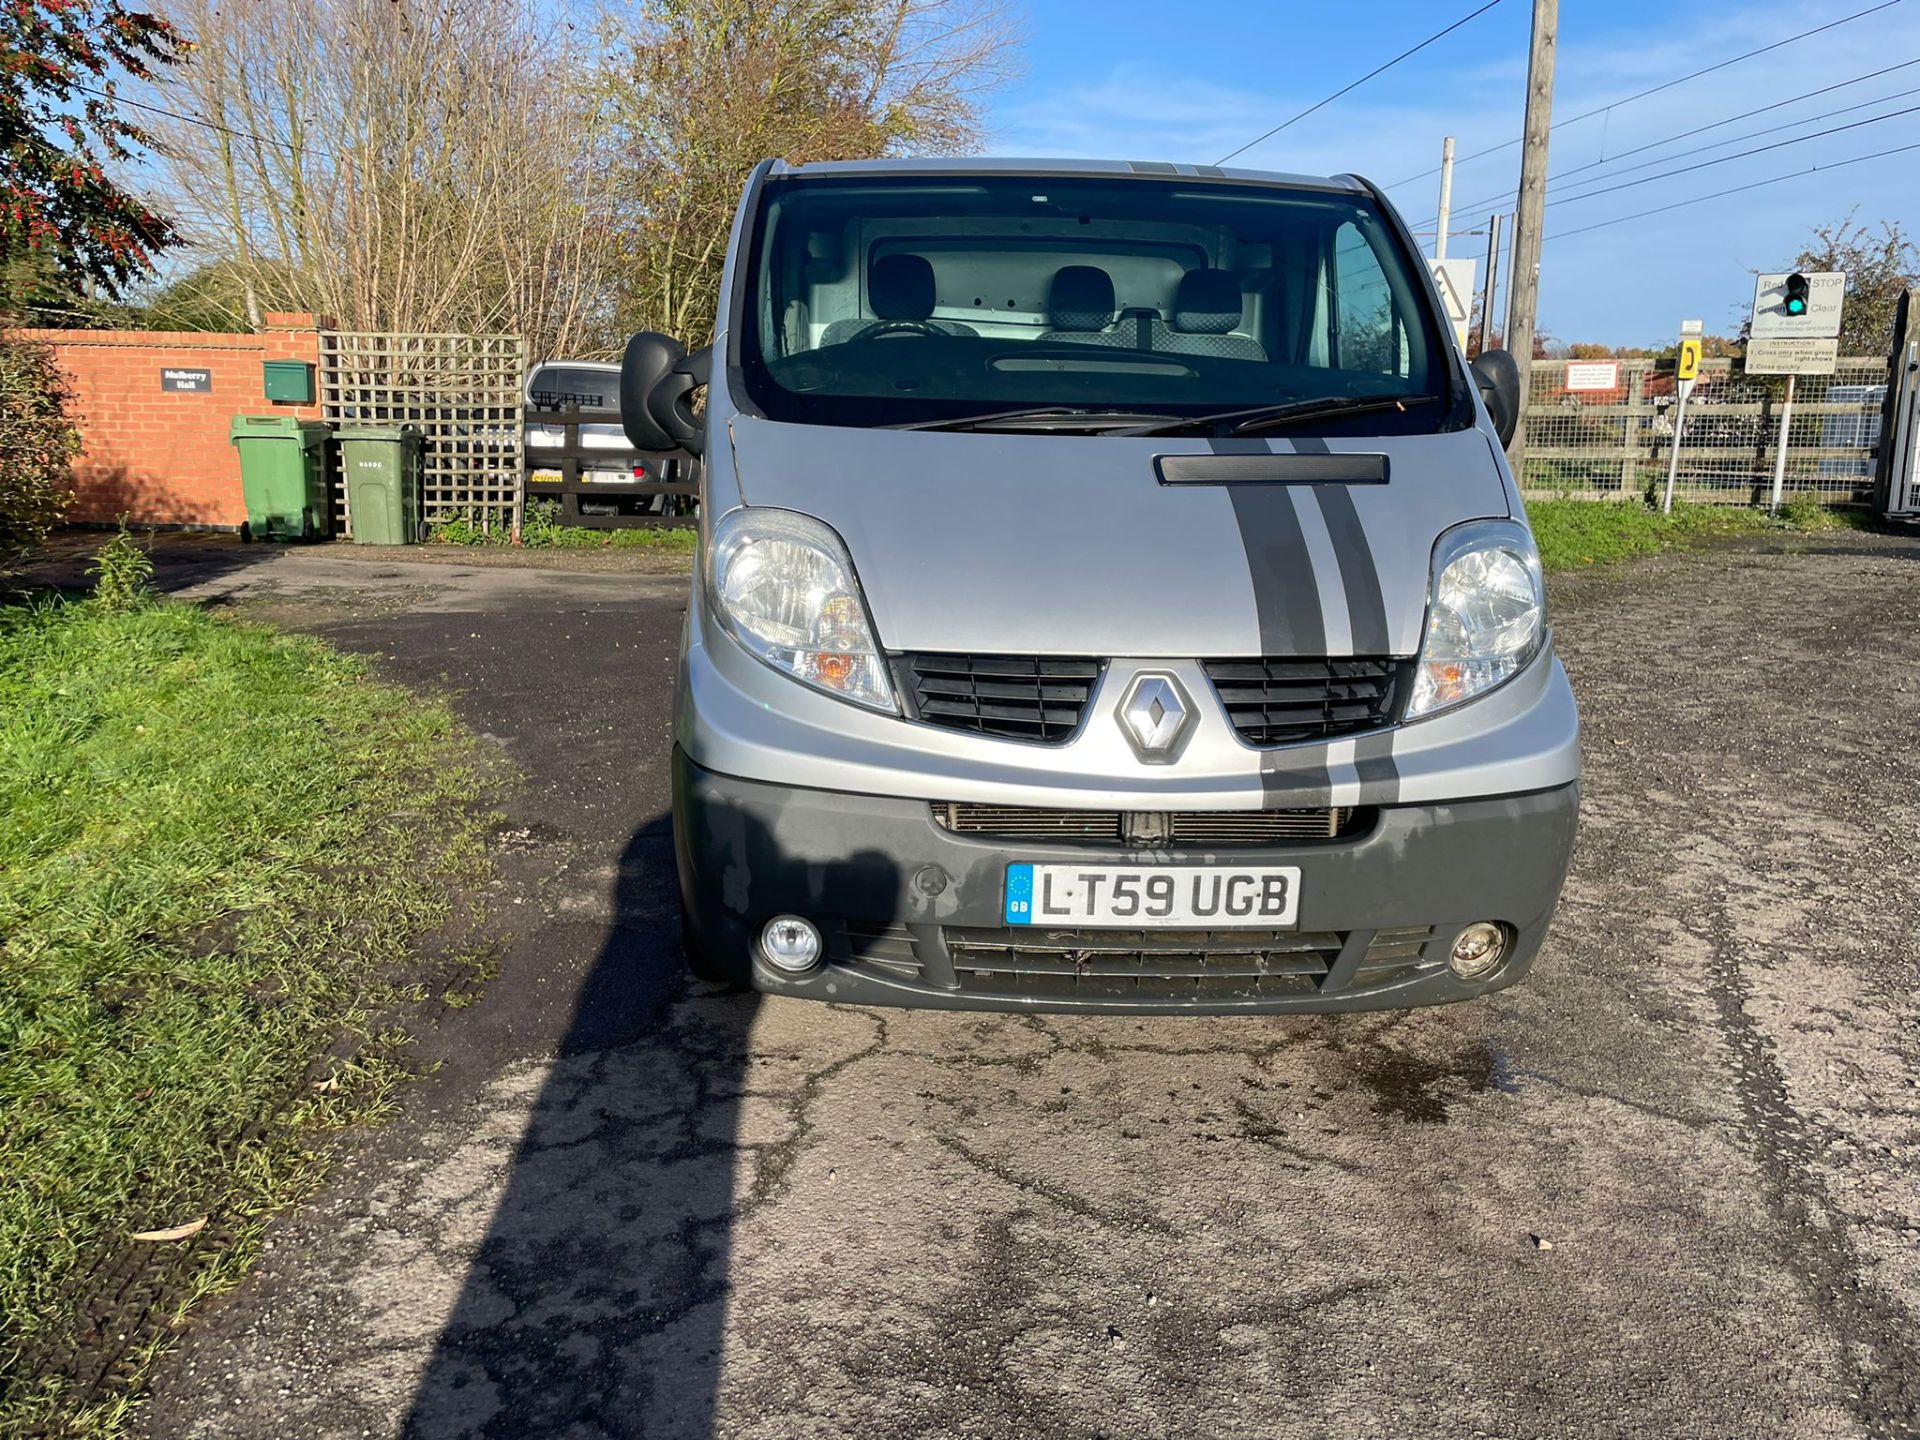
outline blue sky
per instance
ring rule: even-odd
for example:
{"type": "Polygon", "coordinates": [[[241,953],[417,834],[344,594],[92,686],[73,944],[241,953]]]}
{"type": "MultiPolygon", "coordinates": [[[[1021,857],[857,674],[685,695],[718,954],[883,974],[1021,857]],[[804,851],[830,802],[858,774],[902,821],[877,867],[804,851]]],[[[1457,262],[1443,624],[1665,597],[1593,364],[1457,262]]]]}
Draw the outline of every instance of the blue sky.
{"type": "MultiPolygon", "coordinates": [[[[1347,0],[1343,5],[1241,0],[1170,6],[1166,0],[1028,0],[1025,76],[993,97],[989,151],[1005,155],[1085,155],[1209,163],[1474,8],[1474,1],[1347,0]]],[[[1549,205],[1542,268],[1540,323],[1556,340],[1661,343],[1691,316],[1720,334],[1736,329],[1751,301],[1753,272],[1789,262],[1813,225],[1847,215],[1920,224],[1920,150],[1800,178],[1572,237],[1563,231],[1784,173],[1920,141],[1920,111],[1611,194],[1549,205]]],[[[1520,134],[1531,0],[1502,0],[1494,9],[1232,163],[1315,174],[1352,170],[1388,185],[1437,167],[1443,136],[1453,134],[1462,157],[1520,134]]],[[[1676,6],[1639,0],[1563,0],[1555,117],[1571,117],[1741,53],[1865,9],[1876,0],[1676,6]]],[[[1807,40],[1553,132],[1549,171],[1560,173],[1673,134],[1920,57],[1920,0],[1906,0],[1807,40]]],[[[1920,63],[1589,170],[1562,183],[1564,197],[1919,105],[1920,63]],[[1646,168],[1626,168],[1777,125],[1788,128],[1646,168]]],[[[1482,228],[1517,180],[1518,145],[1456,167],[1453,229],[1482,228]]],[[[1431,232],[1438,176],[1424,176],[1389,191],[1411,225],[1431,232]]],[[[1484,239],[1456,234],[1449,253],[1481,255],[1484,239]]]]}

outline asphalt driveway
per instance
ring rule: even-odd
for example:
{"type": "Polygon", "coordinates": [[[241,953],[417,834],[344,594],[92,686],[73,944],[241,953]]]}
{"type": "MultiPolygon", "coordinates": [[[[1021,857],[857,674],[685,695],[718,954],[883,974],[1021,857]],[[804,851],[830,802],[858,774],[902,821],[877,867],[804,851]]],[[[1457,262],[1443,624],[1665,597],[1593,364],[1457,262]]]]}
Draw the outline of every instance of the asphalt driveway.
{"type": "Polygon", "coordinates": [[[832,1008],[707,993],[680,978],[667,815],[668,682],[683,604],[675,577],[515,571],[294,555],[179,577],[192,593],[315,628],[413,683],[444,685],[529,776],[498,839],[520,938],[483,1000],[428,1037],[440,1069],[409,1090],[399,1119],[356,1140],[323,1196],[279,1227],[265,1265],[237,1294],[200,1312],[141,1417],[151,1437],[673,1437],[1908,1436],[1920,1431],[1920,694],[1920,543],[1846,536],[1808,552],[1675,555],[1555,588],[1557,635],[1585,710],[1585,827],[1563,913],[1529,983],[1467,1007],[1341,1019],[1001,1018],[832,1008]]]}

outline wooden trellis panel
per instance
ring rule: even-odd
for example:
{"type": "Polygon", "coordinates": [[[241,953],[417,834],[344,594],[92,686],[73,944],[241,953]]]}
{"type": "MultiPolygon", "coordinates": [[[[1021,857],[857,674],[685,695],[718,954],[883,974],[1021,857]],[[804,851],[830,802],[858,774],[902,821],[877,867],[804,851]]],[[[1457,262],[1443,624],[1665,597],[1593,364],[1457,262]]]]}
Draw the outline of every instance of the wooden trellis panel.
{"type": "MultiPolygon", "coordinates": [[[[319,338],[322,417],[337,429],[363,425],[418,427],[422,435],[422,517],[430,523],[463,515],[487,531],[509,531],[518,523],[522,489],[524,340],[516,336],[321,332],[319,338]]],[[[334,477],[336,527],[350,535],[352,519],[338,472],[334,477]]]]}

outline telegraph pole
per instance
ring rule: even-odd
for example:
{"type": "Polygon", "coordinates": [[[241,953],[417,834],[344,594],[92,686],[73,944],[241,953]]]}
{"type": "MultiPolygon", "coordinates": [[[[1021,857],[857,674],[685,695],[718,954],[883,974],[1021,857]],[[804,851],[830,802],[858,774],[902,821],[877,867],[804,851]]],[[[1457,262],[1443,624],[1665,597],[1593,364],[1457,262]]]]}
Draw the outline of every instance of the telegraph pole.
{"type": "Polygon", "coordinates": [[[1482,293],[1479,350],[1484,354],[1491,347],[1495,331],[1494,306],[1498,293],[1498,270],[1500,259],[1502,215],[1496,212],[1489,220],[1486,269],[1482,293]]]}
{"type": "Polygon", "coordinates": [[[1434,259],[1445,259],[1447,251],[1455,145],[1454,137],[1446,136],[1443,145],[1438,211],[1438,231],[1434,247],[1434,259]]]}
{"type": "Polygon", "coordinates": [[[1505,343],[1519,364],[1522,378],[1518,426],[1512,453],[1516,464],[1524,454],[1524,421],[1528,406],[1537,299],[1557,35],[1558,0],[1534,0],[1520,182],[1514,222],[1509,309],[1505,343]]]}

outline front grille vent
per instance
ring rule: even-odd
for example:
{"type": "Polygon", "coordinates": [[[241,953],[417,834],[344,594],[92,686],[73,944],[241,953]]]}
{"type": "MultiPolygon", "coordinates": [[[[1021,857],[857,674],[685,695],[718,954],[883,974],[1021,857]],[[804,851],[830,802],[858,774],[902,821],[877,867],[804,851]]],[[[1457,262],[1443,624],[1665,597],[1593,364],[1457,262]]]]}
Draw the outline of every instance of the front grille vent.
{"type": "Polygon", "coordinates": [[[1248,996],[1289,993],[1310,994],[1318,988],[1338,954],[1342,937],[1327,933],[1268,932],[1132,931],[1095,929],[973,929],[950,926],[943,931],[957,976],[964,989],[1021,995],[1093,998],[1248,996]]]}
{"type": "Polygon", "coordinates": [[[1255,846],[1344,838],[1363,828],[1361,812],[1351,807],[1222,811],[1139,812],[1019,807],[950,802],[932,804],[935,821],[953,833],[1032,841],[1092,841],[1116,844],[1195,846],[1255,846]]]}
{"type": "Polygon", "coordinates": [[[1337,969],[1348,932],[943,926],[916,931],[899,922],[846,918],[824,924],[829,962],[896,983],[983,996],[1080,1001],[1188,1000],[1233,1003],[1337,991],[1372,991],[1428,980],[1446,968],[1439,940],[1453,932],[1426,926],[1375,931],[1352,974],[1342,979],[1337,969]]]}
{"type": "Polygon", "coordinates": [[[1333,737],[1386,727],[1397,714],[1405,664],[1389,658],[1286,658],[1211,660],[1201,662],[1238,734],[1252,746],[1274,746],[1333,737]]]}
{"type": "Polygon", "coordinates": [[[929,724],[1003,738],[1049,743],[1066,741],[1078,727],[1102,666],[1096,659],[992,655],[910,654],[896,657],[895,668],[916,719],[929,724]]]}

